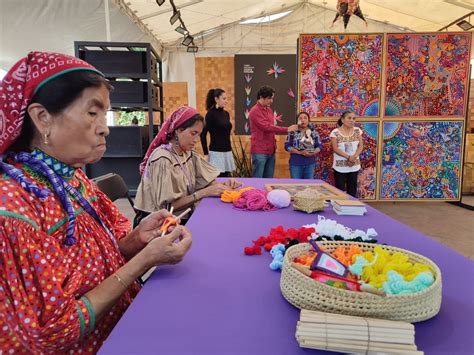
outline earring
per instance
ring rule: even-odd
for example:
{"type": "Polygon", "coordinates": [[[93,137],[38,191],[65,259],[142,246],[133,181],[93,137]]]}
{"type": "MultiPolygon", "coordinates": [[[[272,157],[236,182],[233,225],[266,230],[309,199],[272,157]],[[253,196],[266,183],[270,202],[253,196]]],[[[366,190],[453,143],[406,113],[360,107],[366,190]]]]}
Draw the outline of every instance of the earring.
{"type": "Polygon", "coordinates": [[[46,145],[50,144],[49,143],[48,136],[49,138],[49,133],[44,133],[43,136],[43,143],[46,145]]]}
{"type": "Polygon", "coordinates": [[[218,103],[217,102],[215,106],[217,110],[219,107],[218,103]]]}
{"type": "Polygon", "coordinates": [[[177,133],[175,136],[175,142],[178,146],[179,144],[179,139],[177,133]]]}

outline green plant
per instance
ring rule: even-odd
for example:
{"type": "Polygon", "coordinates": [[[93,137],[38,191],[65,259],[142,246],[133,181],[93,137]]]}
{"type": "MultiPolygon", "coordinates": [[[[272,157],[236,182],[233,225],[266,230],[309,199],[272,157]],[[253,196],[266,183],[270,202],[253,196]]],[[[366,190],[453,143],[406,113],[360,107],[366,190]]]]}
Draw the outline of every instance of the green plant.
{"type": "Polygon", "coordinates": [[[117,125],[122,126],[128,126],[132,125],[132,119],[136,117],[138,119],[139,125],[144,125],[145,123],[145,114],[146,113],[137,111],[138,112],[130,112],[120,111],[120,116],[117,120],[117,125]]]}
{"type": "Polygon", "coordinates": [[[247,153],[248,142],[244,145],[240,136],[234,136],[234,138],[232,141],[232,151],[234,160],[236,167],[234,174],[235,177],[252,177],[252,167],[251,160],[247,153]]]}

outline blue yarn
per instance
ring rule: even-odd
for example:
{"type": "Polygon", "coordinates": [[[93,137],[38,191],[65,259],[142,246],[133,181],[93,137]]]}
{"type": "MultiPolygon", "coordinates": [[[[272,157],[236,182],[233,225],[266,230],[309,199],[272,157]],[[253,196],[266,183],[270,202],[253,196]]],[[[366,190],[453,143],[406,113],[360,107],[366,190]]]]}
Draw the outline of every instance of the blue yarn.
{"type": "Polygon", "coordinates": [[[403,276],[397,272],[392,270],[387,272],[388,280],[383,284],[382,289],[388,294],[408,294],[420,292],[426,289],[432,285],[434,281],[433,274],[429,271],[422,272],[417,275],[413,280],[409,281],[405,281],[403,276]]]}
{"type": "Polygon", "coordinates": [[[274,245],[271,250],[270,253],[273,258],[273,259],[269,266],[272,270],[280,270],[282,269],[285,250],[285,246],[283,244],[279,243],[279,244],[274,245]]]}
{"type": "Polygon", "coordinates": [[[368,261],[361,255],[356,256],[355,262],[351,265],[349,267],[349,271],[353,274],[359,276],[357,277],[362,277],[363,269],[365,266],[369,266],[374,265],[377,259],[378,255],[376,254],[373,261],[371,263],[368,261]]]}

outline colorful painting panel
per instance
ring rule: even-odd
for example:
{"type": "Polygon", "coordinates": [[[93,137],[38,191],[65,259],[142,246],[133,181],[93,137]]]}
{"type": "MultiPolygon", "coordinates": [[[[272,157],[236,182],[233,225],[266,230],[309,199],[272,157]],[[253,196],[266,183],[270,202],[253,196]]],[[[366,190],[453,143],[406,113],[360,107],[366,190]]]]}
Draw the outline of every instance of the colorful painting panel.
{"type": "Polygon", "coordinates": [[[383,147],[381,169],[380,199],[428,199],[451,200],[458,199],[460,191],[461,150],[463,137],[464,121],[420,121],[416,122],[383,122],[383,147]]]}
{"type": "Polygon", "coordinates": [[[471,33],[457,33],[396,34],[387,34],[387,66],[385,116],[410,117],[464,117],[465,113],[469,68],[471,40],[471,33]]]}
{"type": "MultiPolygon", "coordinates": [[[[364,149],[360,157],[361,163],[361,169],[358,176],[358,198],[363,199],[376,199],[376,181],[377,151],[378,131],[379,123],[375,122],[364,122],[355,124],[363,130],[364,149]]],[[[332,130],[337,127],[336,123],[328,122],[317,122],[316,127],[321,139],[323,147],[316,162],[315,177],[334,185],[334,176],[332,167],[333,161],[333,151],[331,145],[331,140],[329,136],[332,130]]]]}
{"type": "Polygon", "coordinates": [[[378,117],[380,102],[383,35],[379,34],[349,35],[324,35],[306,34],[300,35],[299,44],[300,55],[299,76],[299,84],[300,106],[301,110],[308,112],[312,118],[317,117],[339,117],[344,111],[351,110],[358,116],[373,117],[378,117]]]}

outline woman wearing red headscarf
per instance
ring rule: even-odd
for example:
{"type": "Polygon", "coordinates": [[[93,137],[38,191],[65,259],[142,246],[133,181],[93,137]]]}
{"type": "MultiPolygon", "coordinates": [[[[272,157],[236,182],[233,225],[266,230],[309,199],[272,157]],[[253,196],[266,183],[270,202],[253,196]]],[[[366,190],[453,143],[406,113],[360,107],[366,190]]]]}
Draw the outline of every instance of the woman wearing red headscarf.
{"type": "Polygon", "coordinates": [[[183,257],[191,245],[190,232],[181,225],[162,238],[159,229],[169,212],[163,211],[152,214],[131,232],[130,224],[107,197],[89,180],[80,168],[100,159],[105,151],[106,137],[109,133],[105,117],[110,104],[109,97],[110,85],[99,71],[77,58],[57,53],[33,52],[15,64],[0,83],[0,212],[0,353],[61,353],[68,352],[95,353],[139,290],[136,279],[154,265],[178,263],[183,257]]]}
{"type": "Polygon", "coordinates": [[[218,170],[192,149],[200,139],[204,125],[202,116],[192,107],[183,106],[177,109],[163,125],[159,133],[150,146],[140,167],[142,177],[135,200],[135,208],[139,211],[135,219],[135,225],[145,216],[151,212],[173,206],[176,216],[189,207],[193,208],[198,201],[205,197],[220,196],[224,190],[240,187],[242,184],[232,179],[220,184],[214,180],[219,174],[218,170]]]}

